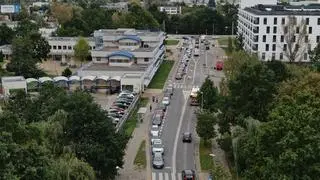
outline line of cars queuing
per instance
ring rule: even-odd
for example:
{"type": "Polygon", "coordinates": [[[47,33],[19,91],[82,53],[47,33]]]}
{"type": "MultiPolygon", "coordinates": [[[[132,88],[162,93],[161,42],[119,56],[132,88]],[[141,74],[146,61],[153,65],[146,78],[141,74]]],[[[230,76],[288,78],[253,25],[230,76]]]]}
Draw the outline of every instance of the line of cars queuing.
{"type": "Polygon", "coordinates": [[[127,110],[132,103],[136,95],[136,93],[134,93],[128,90],[124,90],[120,92],[116,99],[111,106],[107,111],[108,112],[108,116],[112,121],[114,125],[117,125],[120,121],[120,120],[127,112],[127,110]]]}
{"type": "Polygon", "coordinates": [[[192,40],[190,39],[186,39],[184,40],[187,45],[188,45],[185,49],[183,57],[181,59],[178,69],[176,73],[175,79],[177,80],[181,80],[186,73],[187,68],[189,61],[190,57],[191,58],[193,46],[192,45],[192,40]]]}

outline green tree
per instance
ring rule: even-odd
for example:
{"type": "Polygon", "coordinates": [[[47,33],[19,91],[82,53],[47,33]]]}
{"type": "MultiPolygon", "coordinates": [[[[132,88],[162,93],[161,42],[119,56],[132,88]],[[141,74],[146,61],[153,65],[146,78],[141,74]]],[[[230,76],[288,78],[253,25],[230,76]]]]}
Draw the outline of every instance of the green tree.
{"type": "Polygon", "coordinates": [[[233,43],[233,41],[231,37],[228,37],[228,43],[226,51],[227,54],[231,54],[234,50],[233,43]]]}
{"type": "Polygon", "coordinates": [[[197,113],[197,123],[196,130],[198,135],[202,138],[203,138],[205,146],[206,145],[208,145],[208,141],[211,139],[215,138],[217,134],[216,133],[215,129],[214,125],[215,126],[217,122],[217,118],[216,115],[210,112],[206,111],[202,111],[202,112],[197,113]]]}
{"type": "Polygon", "coordinates": [[[17,27],[15,28],[16,36],[21,37],[29,36],[29,35],[34,33],[38,33],[38,29],[39,29],[38,25],[32,21],[28,19],[24,19],[21,21],[19,21],[17,27]]]}
{"type": "Polygon", "coordinates": [[[309,56],[310,60],[313,64],[313,65],[316,70],[316,71],[320,72],[320,43],[318,43],[316,47],[311,51],[309,51],[309,56]]]}
{"type": "Polygon", "coordinates": [[[217,111],[217,106],[219,98],[218,94],[218,90],[214,85],[213,81],[208,77],[205,80],[205,81],[200,88],[200,90],[198,93],[197,98],[198,102],[200,102],[202,107],[205,109],[210,111],[213,112],[217,111]]]}
{"type": "Polygon", "coordinates": [[[72,71],[68,68],[65,68],[63,72],[62,71],[62,76],[69,77],[72,75],[72,71]]]}
{"type": "Polygon", "coordinates": [[[13,38],[15,34],[14,31],[5,24],[1,24],[0,27],[0,46],[2,45],[9,44],[11,43],[13,38]]]}
{"type": "Polygon", "coordinates": [[[235,48],[236,51],[240,51],[243,50],[244,44],[243,35],[241,34],[239,34],[236,38],[234,42],[235,48]]]}
{"type": "Polygon", "coordinates": [[[90,51],[90,47],[87,41],[82,37],[80,37],[76,44],[74,48],[74,54],[77,60],[79,60],[81,63],[81,67],[82,65],[82,64],[87,58],[90,54],[89,49],[90,51]]]}
{"type": "MultiPolygon", "coordinates": [[[[4,60],[4,56],[2,51],[0,51],[0,62],[3,62],[4,60]]],[[[2,68],[1,66],[0,68],[2,68]]]]}
{"type": "Polygon", "coordinates": [[[34,33],[30,35],[31,43],[32,41],[31,47],[33,51],[33,55],[32,55],[34,59],[38,62],[42,62],[42,61],[47,59],[50,52],[51,47],[50,46],[47,40],[38,33],[34,33]]]}

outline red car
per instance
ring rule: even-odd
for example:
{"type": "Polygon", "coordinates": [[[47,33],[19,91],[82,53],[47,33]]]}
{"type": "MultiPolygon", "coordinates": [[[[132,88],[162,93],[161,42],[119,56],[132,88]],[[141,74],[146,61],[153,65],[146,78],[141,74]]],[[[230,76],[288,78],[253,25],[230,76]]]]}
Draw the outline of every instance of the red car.
{"type": "Polygon", "coordinates": [[[224,66],[223,61],[217,61],[215,66],[214,69],[219,70],[217,71],[223,70],[223,64],[224,66]]]}

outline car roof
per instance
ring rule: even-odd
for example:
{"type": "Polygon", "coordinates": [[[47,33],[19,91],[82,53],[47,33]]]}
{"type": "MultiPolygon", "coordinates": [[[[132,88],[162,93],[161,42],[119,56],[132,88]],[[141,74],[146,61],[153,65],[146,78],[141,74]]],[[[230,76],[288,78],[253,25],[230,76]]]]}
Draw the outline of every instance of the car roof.
{"type": "Polygon", "coordinates": [[[187,175],[193,175],[194,171],[189,169],[185,170],[182,171],[187,175]]]}
{"type": "Polygon", "coordinates": [[[191,133],[189,132],[184,132],[183,135],[191,135],[191,133]]]}

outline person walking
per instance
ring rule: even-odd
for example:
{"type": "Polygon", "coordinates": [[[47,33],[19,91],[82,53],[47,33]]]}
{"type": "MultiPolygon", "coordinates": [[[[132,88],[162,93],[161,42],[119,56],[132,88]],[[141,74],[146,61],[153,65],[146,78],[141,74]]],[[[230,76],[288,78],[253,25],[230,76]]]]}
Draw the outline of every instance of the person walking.
{"type": "Polygon", "coordinates": [[[152,105],[150,103],[150,108],[149,106],[150,109],[150,113],[152,110],[152,105]]]}
{"type": "Polygon", "coordinates": [[[158,103],[158,96],[156,99],[156,103],[158,103]]]}
{"type": "Polygon", "coordinates": [[[155,102],[155,96],[152,96],[152,102],[155,102]]]}

